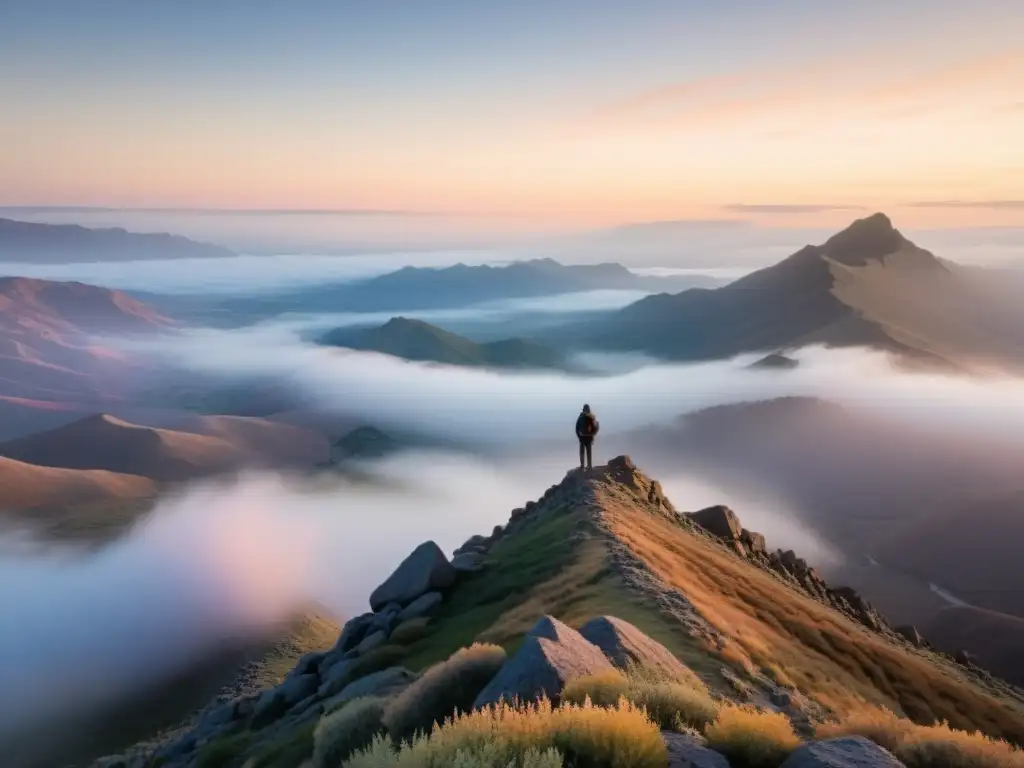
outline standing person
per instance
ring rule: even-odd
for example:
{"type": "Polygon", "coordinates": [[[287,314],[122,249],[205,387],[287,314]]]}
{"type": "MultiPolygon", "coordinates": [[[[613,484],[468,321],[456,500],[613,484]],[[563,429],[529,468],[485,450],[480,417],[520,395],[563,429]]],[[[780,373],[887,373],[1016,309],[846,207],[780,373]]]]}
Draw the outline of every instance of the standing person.
{"type": "Polygon", "coordinates": [[[589,404],[584,404],[581,412],[577,419],[575,428],[579,443],[580,468],[584,469],[584,459],[586,459],[586,469],[592,469],[592,444],[599,430],[599,422],[591,410],[589,404]]]}

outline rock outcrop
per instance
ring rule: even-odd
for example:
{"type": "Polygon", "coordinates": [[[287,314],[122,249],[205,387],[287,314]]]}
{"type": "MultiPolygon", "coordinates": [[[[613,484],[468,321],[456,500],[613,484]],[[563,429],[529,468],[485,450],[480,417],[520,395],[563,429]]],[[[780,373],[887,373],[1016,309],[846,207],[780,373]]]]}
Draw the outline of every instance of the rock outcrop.
{"type": "Polygon", "coordinates": [[[863,737],[855,736],[808,743],[795,750],[782,765],[782,768],[905,768],[904,764],[883,748],[863,737]]]}
{"type": "Polygon", "coordinates": [[[668,649],[652,639],[630,623],[611,616],[602,616],[589,621],[578,631],[581,636],[601,650],[614,666],[625,671],[632,666],[657,670],[677,679],[685,676],[689,672],[668,649]]]}
{"type": "Polygon", "coordinates": [[[557,702],[567,682],[573,678],[595,674],[612,669],[612,665],[600,650],[577,632],[553,617],[545,616],[528,632],[518,651],[507,660],[495,677],[478,696],[474,703],[474,709],[499,703],[503,700],[509,702],[534,700],[546,695],[552,701],[557,702]]]}
{"type": "Polygon", "coordinates": [[[441,549],[431,540],[417,547],[398,567],[385,582],[380,585],[370,596],[371,609],[376,613],[392,602],[404,607],[428,592],[445,590],[455,584],[456,572],[441,549]]]}

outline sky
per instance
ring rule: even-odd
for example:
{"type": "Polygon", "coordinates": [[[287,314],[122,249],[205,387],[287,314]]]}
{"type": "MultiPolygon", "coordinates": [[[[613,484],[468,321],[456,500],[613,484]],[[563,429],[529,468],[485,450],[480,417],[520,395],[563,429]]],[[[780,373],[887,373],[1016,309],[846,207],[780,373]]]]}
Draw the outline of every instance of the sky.
{"type": "Polygon", "coordinates": [[[515,220],[520,227],[605,226],[641,221],[735,218],[782,226],[842,226],[862,211],[887,210],[908,227],[1015,226],[1024,221],[1024,5],[1017,0],[762,1],[606,0],[380,2],[225,0],[9,0],[0,5],[0,146],[0,205],[405,212],[515,220]]]}

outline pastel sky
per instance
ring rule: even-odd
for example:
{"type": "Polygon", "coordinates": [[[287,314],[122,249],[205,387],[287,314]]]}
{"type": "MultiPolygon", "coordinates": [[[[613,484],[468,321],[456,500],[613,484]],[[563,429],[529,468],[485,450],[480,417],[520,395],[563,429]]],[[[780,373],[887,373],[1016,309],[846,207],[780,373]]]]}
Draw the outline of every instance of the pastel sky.
{"type": "Polygon", "coordinates": [[[1020,0],[718,0],[543,0],[363,0],[5,0],[0,12],[0,205],[296,209],[376,209],[528,217],[605,224],[666,219],[737,217],[789,224],[846,222],[860,209],[899,211],[900,222],[917,226],[1015,225],[1024,221],[1024,7],[1020,0]]]}

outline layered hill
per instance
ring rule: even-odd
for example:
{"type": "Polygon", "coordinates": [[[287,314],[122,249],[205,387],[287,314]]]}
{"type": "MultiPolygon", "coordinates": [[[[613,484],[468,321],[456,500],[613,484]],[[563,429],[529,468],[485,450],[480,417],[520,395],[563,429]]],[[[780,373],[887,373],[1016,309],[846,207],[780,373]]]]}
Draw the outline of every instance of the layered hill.
{"type": "Polygon", "coordinates": [[[154,332],[170,327],[171,321],[124,293],[82,283],[3,277],[0,281],[0,396],[58,401],[78,397],[116,397],[132,367],[131,362],[115,351],[98,346],[91,337],[96,334],[134,334],[154,332]]]}
{"type": "Polygon", "coordinates": [[[475,367],[519,368],[547,368],[558,367],[564,363],[563,355],[553,349],[522,339],[515,338],[483,343],[479,343],[419,320],[397,317],[382,326],[371,329],[337,329],[324,335],[322,344],[383,353],[409,360],[434,362],[452,365],[475,367]]]}
{"type": "Polygon", "coordinates": [[[232,252],[225,248],[166,233],[133,233],[120,228],[106,228],[96,229],[73,225],[37,223],[0,218],[0,261],[31,263],[62,263],[108,261],[127,261],[148,259],[209,258],[232,256],[232,252]]]}
{"type": "Polygon", "coordinates": [[[99,469],[117,473],[139,476],[162,482],[173,482],[248,466],[311,466],[326,459],[329,447],[326,438],[301,428],[256,418],[217,416],[181,416],[175,419],[178,429],[164,429],[138,425],[104,414],[97,414],[57,428],[0,444],[0,455],[34,465],[82,470],[99,469]]]}
{"type": "Polygon", "coordinates": [[[839,347],[864,346],[893,352],[930,364],[959,367],[993,363],[1018,368],[1024,364],[1024,309],[975,273],[940,259],[906,239],[883,213],[859,220],[821,245],[807,246],[781,262],[716,289],[691,289],[678,294],[659,294],[641,300],[589,328],[571,329],[578,342],[601,348],[638,350],[672,359],[710,359],[817,344],[839,347]]]}
{"type": "MultiPolygon", "coordinates": [[[[877,704],[925,724],[944,719],[954,726],[1024,741],[1024,702],[1019,691],[979,670],[906,639],[853,590],[826,585],[813,567],[791,552],[770,552],[762,535],[744,530],[730,510],[721,507],[681,514],[664,495],[659,484],[641,473],[626,456],[590,472],[574,471],[536,501],[512,512],[507,525],[467,540],[450,563],[434,542],[420,544],[370,596],[370,612],[349,620],[331,651],[306,657],[279,687],[223,706],[195,724],[193,730],[156,750],[155,758],[173,766],[205,765],[211,754],[228,754],[228,765],[258,764],[283,750],[295,766],[311,753],[313,728],[323,715],[362,695],[388,697],[423,680],[419,673],[475,642],[501,645],[503,664],[474,683],[472,709],[514,694],[533,697],[543,691],[557,698],[568,680],[641,659],[708,689],[719,702],[746,702],[783,713],[805,734],[824,718],[845,716],[877,704]]],[[[388,729],[399,727],[385,716],[388,729]]]]}

